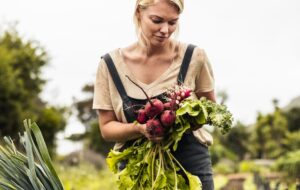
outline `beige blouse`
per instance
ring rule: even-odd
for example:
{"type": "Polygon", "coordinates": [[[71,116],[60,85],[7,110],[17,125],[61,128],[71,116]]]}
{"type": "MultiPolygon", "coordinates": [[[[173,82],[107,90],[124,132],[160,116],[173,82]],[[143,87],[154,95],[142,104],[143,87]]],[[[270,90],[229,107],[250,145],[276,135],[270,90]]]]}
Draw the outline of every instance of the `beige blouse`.
{"type": "MultiPolygon", "coordinates": [[[[109,53],[115,65],[121,80],[128,95],[133,98],[140,99],[145,99],[145,96],[142,91],[125,77],[127,75],[144,89],[145,91],[150,97],[158,95],[164,92],[168,88],[177,83],[177,78],[186,48],[187,48],[187,44],[180,43],[179,55],[162,75],[150,84],[145,84],[136,79],[132,74],[126,64],[123,60],[122,55],[119,49],[114,50],[109,53]]],[[[122,100],[117,90],[103,58],[101,59],[98,68],[94,88],[93,110],[94,109],[113,110],[119,122],[127,123],[123,110],[122,104],[122,100]]],[[[212,69],[204,50],[195,47],[187,73],[184,84],[194,91],[207,92],[214,90],[214,78],[212,69]]],[[[207,145],[211,145],[213,141],[212,137],[203,127],[193,132],[193,133],[200,143],[207,145]]],[[[120,148],[124,142],[117,142],[115,148],[116,149],[120,148]]],[[[192,98],[197,98],[194,92],[192,94],[192,98]]]]}

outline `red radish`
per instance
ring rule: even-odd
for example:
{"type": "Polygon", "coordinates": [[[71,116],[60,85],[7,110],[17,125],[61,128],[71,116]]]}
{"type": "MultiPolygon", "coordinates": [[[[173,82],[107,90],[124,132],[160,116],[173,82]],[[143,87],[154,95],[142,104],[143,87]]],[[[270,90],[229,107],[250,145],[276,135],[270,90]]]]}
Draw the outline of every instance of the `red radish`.
{"type": "Polygon", "coordinates": [[[146,105],[145,106],[146,115],[151,118],[152,118],[159,114],[163,111],[164,107],[163,103],[158,99],[153,99],[152,101],[142,87],[133,81],[126,75],[127,78],[134,84],[142,90],[142,91],[145,95],[148,101],[146,105]]]}
{"type": "Polygon", "coordinates": [[[185,93],[183,90],[180,95],[182,99],[186,98],[185,93]]]}
{"type": "Polygon", "coordinates": [[[171,110],[176,110],[178,106],[177,102],[175,101],[177,100],[171,100],[170,102],[170,106],[171,110]]]}
{"type": "Polygon", "coordinates": [[[137,121],[142,124],[145,124],[147,120],[146,111],[143,109],[142,109],[138,110],[138,112],[137,121]]]}
{"type": "Polygon", "coordinates": [[[171,126],[175,124],[176,116],[175,111],[179,108],[179,104],[186,98],[190,96],[191,90],[183,87],[184,86],[176,86],[172,89],[167,92],[166,103],[164,103],[160,100],[156,98],[150,99],[146,92],[144,91],[142,87],[137,84],[133,81],[127,76],[126,76],[130,81],[142,90],[146,97],[148,101],[143,109],[138,110],[137,121],[142,124],[146,123],[147,129],[151,135],[156,136],[163,136],[171,126]]]}
{"type": "Polygon", "coordinates": [[[163,126],[168,127],[174,124],[176,117],[175,112],[170,110],[165,110],[161,115],[160,120],[163,125],[163,126]]]}
{"type": "Polygon", "coordinates": [[[157,119],[149,119],[146,124],[147,129],[151,135],[156,136],[163,136],[164,132],[164,130],[159,120],[157,119]]]}
{"type": "Polygon", "coordinates": [[[172,92],[170,94],[170,98],[173,99],[176,97],[176,93],[172,92]]]}
{"type": "Polygon", "coordinates": [[[186,89],[184,92],[185,94],[185,98],[189,97],[191,93],[191,90],[190,89],[186,89]]]}
{"type": "Polygon", "coordinates": [[[164,109],[167,110],[171,109],[171,102],[168,102],[164,103],[164,109]]]}
{"type": "Polygon", "coordinates": [[[169,102],[164,103],[164,110],[176,110],[178,106],[176,102],[176,101],[171,99],[169,102]]]}
{"type": "Polygon", "coordinates": [[[161,137],[165,136],[164,135],[164,128],[162,127],[157,127],[157,126],[153,129],[154,131],[154,136],[161,137]]]}
{"type": "Polygon", "coordinates": [[[161,114],[164,109],[164,104],[158,99],[152,99],[154,100],[149,100],[152,102],[148,102],[145,106],[145,109],[146,115],[150,118],[156,117],[154,116],[161,114]]]}

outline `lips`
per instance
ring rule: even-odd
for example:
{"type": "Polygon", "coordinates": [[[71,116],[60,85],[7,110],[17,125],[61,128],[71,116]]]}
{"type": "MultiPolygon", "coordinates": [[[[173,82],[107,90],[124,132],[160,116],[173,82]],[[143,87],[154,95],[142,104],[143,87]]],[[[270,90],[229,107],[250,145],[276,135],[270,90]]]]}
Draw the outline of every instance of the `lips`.
{"type": "Polygon", "coordinates": [[[163,41],[167,39],[167,37],[159,36],[155,36],[159,41],[163,41]]]}
{"type": "Polygon", "coordinates": [[[154,36],[160,38],[160,39],[164,39],[168,37],[158,36],[154,36]]]}

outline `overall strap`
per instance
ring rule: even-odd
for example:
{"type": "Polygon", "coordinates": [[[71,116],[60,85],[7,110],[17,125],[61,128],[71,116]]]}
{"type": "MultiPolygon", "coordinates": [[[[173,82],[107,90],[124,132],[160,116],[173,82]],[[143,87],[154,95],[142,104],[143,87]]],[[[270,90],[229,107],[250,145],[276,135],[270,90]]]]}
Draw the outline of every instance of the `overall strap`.
{"type": "Polygon", "coordinates": [[[184,82],[187,72],[191,59],[194,49],[197,46],[195,46],[191,44],[189,44],[186,50],[181,66],[177,80],[177,81],[179,85],[184,83],[184,82]]]}
{"type": "Polygon", "coordinates": [[[107,53],[102,57],[105,61],[108,68],[110,74],[119,93],[123,101],[126,100],[127,102],[128,98],[128,97],[124,87],[122,83],[116,68],[114,63],[110,55],[107,53]]]}
{"type": "Polygon", "coordinates": [[[135,116],[133,112],[130,108],[132,105],[132,103],[126,92],[126,91],[120,78],[114,63],[110,55],[109,54],[105,54],[103,57],[103,58],[105,61],[108,68],[109,72],[120,95],[123,102],[124,114],[128,122],[132,122],[135,120],[135,116]]]}

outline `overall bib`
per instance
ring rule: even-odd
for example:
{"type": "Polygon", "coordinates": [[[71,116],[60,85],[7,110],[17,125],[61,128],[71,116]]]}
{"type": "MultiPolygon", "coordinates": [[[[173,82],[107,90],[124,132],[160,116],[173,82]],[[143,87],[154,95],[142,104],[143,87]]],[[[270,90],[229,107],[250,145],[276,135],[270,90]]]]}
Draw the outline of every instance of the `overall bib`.
{"type": "MultiPolygon", "coordinates": [[[[181,164],[184,168],[192,174],[198,176],[202,182],[202,186],[203,190],[213,190],[214,188],[212,173],[211,165],[211,161],[209,153],[207,146],[200,143],[193,134],[192,132],[186,132],[182,137],[181,141],[179,141],[177,150],[173,153],[175,157],[181,164]]],[[[128,123],[134,122],[137,117],[137,111],[142,106],[131,106],[134,105],[144,105],[147,103],[147,99],[138,99],[130,97],[127,94],[116,69],[112,59],[109,54],[103,55],[103,57],[107,65],[110,74],[121,97],[123,102],[123,111],[128,123]]],[[[182,84],[184,81],[195,46],[189,45],[185,53],[178,76],[177,80],[178,84],[182,84]]],[[[135,141],[133,140],[127,141],[120,151],[122,151],[131,145],[135,141]]],[[[164,103],[164,93],[154,97],[159,99],[164,103]]],[[[121,170],[125,168],[127,162],[122,162],[119,168],[121,170]]]]}

